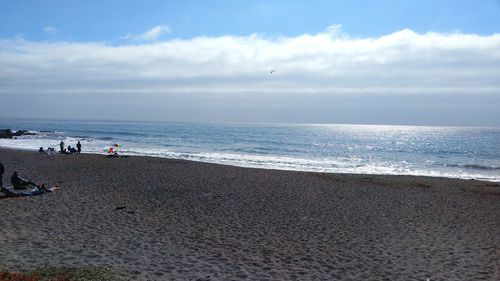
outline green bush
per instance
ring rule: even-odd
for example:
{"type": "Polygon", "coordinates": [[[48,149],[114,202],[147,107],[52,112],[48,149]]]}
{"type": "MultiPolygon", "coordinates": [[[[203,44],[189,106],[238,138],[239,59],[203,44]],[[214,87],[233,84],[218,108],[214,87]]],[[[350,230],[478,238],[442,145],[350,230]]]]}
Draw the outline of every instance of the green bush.
{"type": "Polygon", "coordinates": [[[21,273],[4,271],[0,271],[0,281],[127,281],[128,279],[125,275],[109,268],[101,267],[82,267],[78,268],[60,267],[39,267],[28,273],[21,273]]]}

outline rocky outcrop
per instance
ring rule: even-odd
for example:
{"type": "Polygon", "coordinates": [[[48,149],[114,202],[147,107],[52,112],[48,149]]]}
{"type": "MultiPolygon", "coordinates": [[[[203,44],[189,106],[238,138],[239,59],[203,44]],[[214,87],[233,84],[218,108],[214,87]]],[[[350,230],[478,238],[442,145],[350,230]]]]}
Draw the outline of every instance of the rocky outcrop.
{"type": "Polygon", "coordinates": [[[3,129],[1,130],[0,131],[0,138],[8,138],[10,139],[14,137],[26,135],[36,135],[36,133],[32,133],[26,130],[19,130],[15,132],[13,132],[9,129],[3,129]]]}

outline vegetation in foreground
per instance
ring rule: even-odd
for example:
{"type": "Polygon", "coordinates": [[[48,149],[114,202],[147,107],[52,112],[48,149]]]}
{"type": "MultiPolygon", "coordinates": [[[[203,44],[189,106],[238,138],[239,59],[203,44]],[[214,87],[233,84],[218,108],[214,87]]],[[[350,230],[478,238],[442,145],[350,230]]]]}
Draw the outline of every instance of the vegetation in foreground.
{"type": "Polygon", "coordinates": [[[95,280],[104,281],[125,281],[129,280],[125,275],[114,270],[104,267],[83,267],[79,268],[59,267],[42,267],[34,269],[33,271],[27,273],[11,272],[4,270],[0,271],[0,281],[97,281],[95,280]]]}

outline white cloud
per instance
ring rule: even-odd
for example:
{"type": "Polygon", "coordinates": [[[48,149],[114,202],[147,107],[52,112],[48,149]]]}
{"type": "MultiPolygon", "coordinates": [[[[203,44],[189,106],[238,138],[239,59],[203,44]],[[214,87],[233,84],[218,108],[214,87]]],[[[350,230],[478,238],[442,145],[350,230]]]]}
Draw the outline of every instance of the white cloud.
{"type": "MultiPolygon", "coordinates": [[[[0,93],[29,92],[36,94],[59,92],[71,93],[78,92],[97,95],[104,93],[222,93],[247,94],[292,93],[298,95],[315,93],[342,94],[356,93],[375,94],[410,94],[455,93],[500,94],[500,34],[486,36],[460,33],[431,33],[419,34],[407,29],[379,37],[354,38],[342,33],[339,26],[333,26],[318,34],[306,34],[294,37],[267,38],[259,35],[240,36],[198,37],[187,40],[178,39],[140,45],[123,45],[115,46],[102,43],[34,42],[21,39],[0,39],[0,93]],[[276,70],[271,76],[270,69],[276,70]]],[[[166,28],[159,26],[134,38],[138,40],[155,40],[166,28]]]]}
{"type": "Polygon", "coordinates": [[[147,31],[141,34],[133,35],[135,34],[128,34],[121,38],[127,40],[146,41],[153,41],[158,39],[162,34],[169,33],[171,28],[167,25],[158,25],[147,31]]]}
{"type": "Polygon", "coordinates": [[[45,28],[43,29],[45,33],[52,35],[57,33],[58,31],[58,29],[52,26],[45,26],[47,27],[43,27],[45,28]]]}

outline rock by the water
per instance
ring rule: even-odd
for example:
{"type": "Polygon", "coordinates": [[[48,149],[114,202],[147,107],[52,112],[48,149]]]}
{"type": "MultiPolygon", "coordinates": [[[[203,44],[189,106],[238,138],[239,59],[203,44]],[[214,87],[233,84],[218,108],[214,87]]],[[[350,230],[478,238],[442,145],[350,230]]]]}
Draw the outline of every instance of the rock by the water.
{"type": "Polygon", "coordinates": [[[1,130],[0,131],[0,138],[10,138],[10,139],[17,136],[28,135],[36,135],[36,133],[32,133],[26,130],[19,130],[15,132],[13,132],[9,129],[3,129],[1,130]]]}

